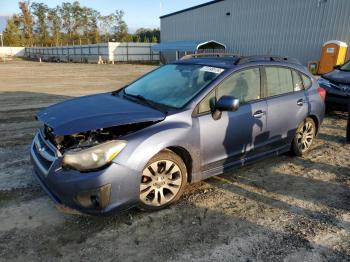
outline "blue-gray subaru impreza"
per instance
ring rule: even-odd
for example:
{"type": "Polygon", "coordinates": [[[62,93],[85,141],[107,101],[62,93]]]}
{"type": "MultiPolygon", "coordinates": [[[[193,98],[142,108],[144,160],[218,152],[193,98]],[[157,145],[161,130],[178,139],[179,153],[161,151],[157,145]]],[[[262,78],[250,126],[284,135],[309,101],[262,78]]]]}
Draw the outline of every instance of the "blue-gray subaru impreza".
{"type": "Polygon", "coordinates": [[[36,118],[44,124],[36,134],[31,147],[31,158],[34,168],[34,175],[53,200],[62,205],[90,214],[105,213],[137,206],[146,210],[156,210],[165,207],[179,199],[186,185],[239,167],[256,160],[290,151],[299,156],[308,152],[323,119],[325,92],[303,66],[287,58],[259,56],[251,57],[194,57],[162,66],[117,91],[72,99],[49,107],[38,113],[36,118]]]}

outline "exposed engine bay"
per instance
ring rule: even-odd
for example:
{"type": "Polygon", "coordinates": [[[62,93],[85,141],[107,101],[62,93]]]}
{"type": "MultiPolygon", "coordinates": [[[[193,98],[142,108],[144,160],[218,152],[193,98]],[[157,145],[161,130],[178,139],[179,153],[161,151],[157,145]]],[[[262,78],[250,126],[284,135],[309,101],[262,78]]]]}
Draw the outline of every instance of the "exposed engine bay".
{"type": "Polygon", "coordinates": [[[114,140],[126,135],[137,131],[157,123],[153,121],[144,122],[125,125],[98,129],[85,132],[78,133],[70,135],[60,136],[56,136],[53,129],[45,125],[44,130],[45,138],[55,145],[60,152],[63,153],[67,150],[87,148],[101,143],[110,140],[114,140]]]}

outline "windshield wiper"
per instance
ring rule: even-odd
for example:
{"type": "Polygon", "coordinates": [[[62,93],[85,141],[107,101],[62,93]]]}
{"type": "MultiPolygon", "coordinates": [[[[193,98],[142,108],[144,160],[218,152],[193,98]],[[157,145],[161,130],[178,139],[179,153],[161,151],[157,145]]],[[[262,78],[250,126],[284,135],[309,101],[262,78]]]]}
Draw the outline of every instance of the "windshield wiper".
{"type": "Polygon", "coordinates": [[[124,96],[135,98],[138,100],[143,102],[150,106],[150,107],[155,108],[159,110],[159,106],[158,108],[157,103],[153,102],[152,101],[147,99],[141,95],[137,95],[129,94],[124,91],[124,96]]]}

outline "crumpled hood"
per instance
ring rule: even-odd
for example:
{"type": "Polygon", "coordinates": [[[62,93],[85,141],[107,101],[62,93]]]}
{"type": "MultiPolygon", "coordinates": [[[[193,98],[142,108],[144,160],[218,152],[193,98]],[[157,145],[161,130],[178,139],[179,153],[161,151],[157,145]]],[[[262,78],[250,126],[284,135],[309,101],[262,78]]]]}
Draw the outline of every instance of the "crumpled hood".
{"type": "Polygon", "coordinates": [[[324,75],[323,76],[325,79],[339,83],[346,84],[350,84],[350,72],[343,71],[339,70],[335,70],[331,72],[324,75]]]}
{"type": "Polygon", "coordinates": [[[109,93],[86,96],[72,99],[48,107],[37,114],[37,118],[50,128],[52,128],[55,135],[70,135],[75,133],[89,131],[95,129],[145,122],[154,121],[160,121],[165,118],[165,114],[152,108],[115,96],[109,93]]]}

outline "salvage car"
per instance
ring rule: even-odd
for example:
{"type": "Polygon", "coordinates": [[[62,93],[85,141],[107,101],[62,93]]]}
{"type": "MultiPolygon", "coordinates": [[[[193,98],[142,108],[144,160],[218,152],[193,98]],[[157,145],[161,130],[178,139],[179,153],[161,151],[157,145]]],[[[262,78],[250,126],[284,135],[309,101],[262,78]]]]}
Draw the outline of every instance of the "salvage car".
{"type": "Polygon", "coordinates": [[[286,58],[258,56],[250,57],[221,57],[195,57],[162,66],[117,91],[76,98],[48,107],[37,114],[37,119],[43,123],[34,138],[31,148],[31,158],[34,168],[34,175],[51,198],[59,204],[89,214],[98,214],[122,210],[136,206],[144,210],[157,210],[167,206],[179,199],[187,184],[229,171],[263,158],[291,151],[298,157],[308,152],[323,120],[325,91],[302,65],[286,58]]]}
{"type": "Polygon", "coordinates": [[[336,66],[332,72],[325,74],[318,80],[321,87],[325,89],[327,93],[325,102],[328,109],[336,109],[344,111],[348,111],[348,105],[350,98],[350,60],[344,64],[340,66],[336,66]]]}

